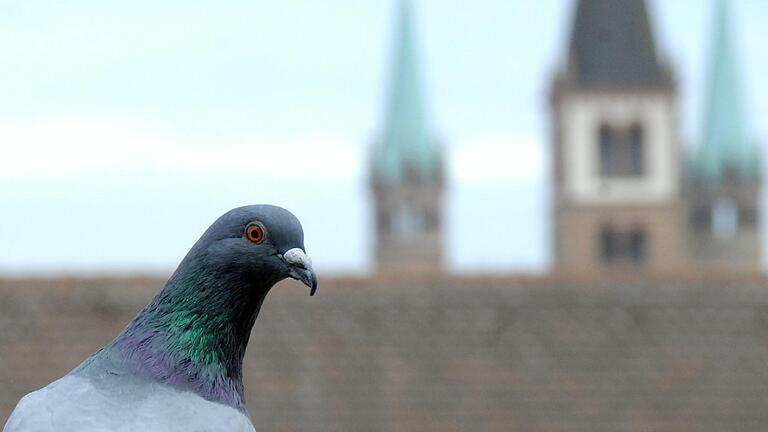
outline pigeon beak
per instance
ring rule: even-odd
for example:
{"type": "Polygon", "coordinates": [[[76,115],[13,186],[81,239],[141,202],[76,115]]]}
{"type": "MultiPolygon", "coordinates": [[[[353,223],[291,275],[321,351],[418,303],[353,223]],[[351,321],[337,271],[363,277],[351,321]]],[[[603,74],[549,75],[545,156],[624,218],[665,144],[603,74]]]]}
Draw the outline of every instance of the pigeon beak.
{"type": "Polygon", "coordinates": [[[310,259],[301,248],[293,248],[283,254],[283,258],[288,265],[289,269],[289,277],[302,282],[310,288],[310,296],[314,295],[317,289],[317,279],[310,260],[310,259]]]}

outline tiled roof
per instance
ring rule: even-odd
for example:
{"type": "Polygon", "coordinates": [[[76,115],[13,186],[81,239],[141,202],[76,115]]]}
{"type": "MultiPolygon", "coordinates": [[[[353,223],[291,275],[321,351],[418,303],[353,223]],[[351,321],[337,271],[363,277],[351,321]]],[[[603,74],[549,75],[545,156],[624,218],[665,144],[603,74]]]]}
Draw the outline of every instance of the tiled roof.
{"type": "MultiPolygon", "coordinates": [[[[768,287],[665,287],[641,286],[572,289],[494,284],[392,288],[364,284],[343,287],[322,283],[318,295],[310,299],[303,288],[285,282],[270,293],[253,333],[245,365],[247,400],[258,431],[591,431],[764,431],[768,423],[768,287]]],[[[67,372],[85,356],[110,339],[153,294],[157,286],[126,288],[116,284],[70,282],[65,288],[0,284],[0,422],[21,395],[67,372]]]]}

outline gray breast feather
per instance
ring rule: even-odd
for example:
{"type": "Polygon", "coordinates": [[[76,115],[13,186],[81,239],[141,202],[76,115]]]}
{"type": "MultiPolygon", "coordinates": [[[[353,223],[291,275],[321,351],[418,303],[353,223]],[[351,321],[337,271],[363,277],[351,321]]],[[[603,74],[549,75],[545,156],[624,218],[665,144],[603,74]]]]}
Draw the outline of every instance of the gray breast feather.
{"type": "Polygon", "coordinates": [[[241,412],[228,406],[208,401],[191,392],[183,392],[160,384],[128,378],[103,379],[96,381],[90,378],[68,375],[35,392],[30,393],[21,400],[7,422],[3,432],[95,432],[99,431],[132,432],[176,432],[256,432],[248,417],[241,412]]]}

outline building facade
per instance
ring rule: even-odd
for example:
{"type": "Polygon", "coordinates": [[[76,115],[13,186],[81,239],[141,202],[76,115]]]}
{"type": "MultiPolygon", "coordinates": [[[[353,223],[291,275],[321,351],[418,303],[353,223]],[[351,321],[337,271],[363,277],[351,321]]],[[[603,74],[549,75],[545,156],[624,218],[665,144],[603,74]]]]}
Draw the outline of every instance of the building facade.
{"type": "Polygon", "coordinates": [[[576,277],[618,276],[669,277],[705,271],[714,263],[725,269],[741,272],[756,270],[759,259],[757,216],[760,176],[755,164],[755,150],[746,143],[728,33],[726,3],[721,1],[718,12],[719,21],[709,112],[704,142],[693,157],[686,157],[680,138],[677,86],[671,66],[662,62],[656,48],[645,0],[578,0],[566,60],[552,83],[551,102],[554,180],[553,209],[555,273],[576,277]],[[731,112],[724,119],[721,111],[731,112]]]}
{"type": "Polygon", "coordinates": [[[761,255],[759,222],[762,176],[760,165],[760,155],[754,142],[750,140],[739,78],[737,56],[731,28],[729,5],[725,0],[718,0],[715,18],[707,97],[703,118],[704,124],[701,143],[691,155],[687,171],[687,198],[690,235],[689,249],[696,260],[711,271],[727,275],[759,274],[761,255]]]}
{"type": "Polygon", "coordinates": [[[435,139],[430,128],[419,67],[412,4],[407,0],[399,2],[398,19],[392,71],[383,131],[372,148],[370,171],[370,186],[373,200],[375,265],[377,274],[426,274],[437,273],[442,270],[442,202],[444,182],[443,154],[441,146],[435,139]]]}
{"type": "Polygon", "coordinates": [[[662,275],[675,273],[686,264],[684,235],[681,224],[684,207],[680,204],[681,153],[677,113],[678,100],[675,82],[670,68],[659,60],[652,34],[645,3],[640,0],[580,0],[577,4],[566,63],[556,77],[551,97],[554,154],[554,246],[556,271],[563,274],[588,276],[598,274],[638,272],[662,275]]]}

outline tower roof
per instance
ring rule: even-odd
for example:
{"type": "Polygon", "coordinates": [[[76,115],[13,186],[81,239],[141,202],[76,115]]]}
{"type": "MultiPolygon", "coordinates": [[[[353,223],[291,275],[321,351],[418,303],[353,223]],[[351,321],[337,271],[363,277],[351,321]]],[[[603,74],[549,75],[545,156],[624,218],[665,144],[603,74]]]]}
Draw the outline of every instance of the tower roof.
{"type": "Polygon", "coordinates": [[[644,0],[579,0],[576,7],[568,57],[567,74],[575,83],[590,86],[651,86],[671,83],[670,74],[660,65],[644,0]]]}
{"type": "Polygon", "coordinates": [[[750,141],[745,113],[735,47],[731,26],[729,2],[725,0],[718,0],[715,21],[715,27],[710,64],[706,104],[704,114],[703,140],[694,159],[694,174],[712,180],[719,180],[725,175],[734,175],[740,178],[753,177],[759,175],[759,162],[756,148],[750,141]]]}
{"type": "Polygon", "coordinates": [[[440,173],[442,156],[439,146],[433,141],[427,117],[420,72],[413,19],[413,12],[410,0],[400,0],[398,22],[387,108],[383,135],[378,145],[374,148],[372,166],[374,181],[389,183],[401,183],[407,174],[426,180],[434,179],[440,173]]]}

